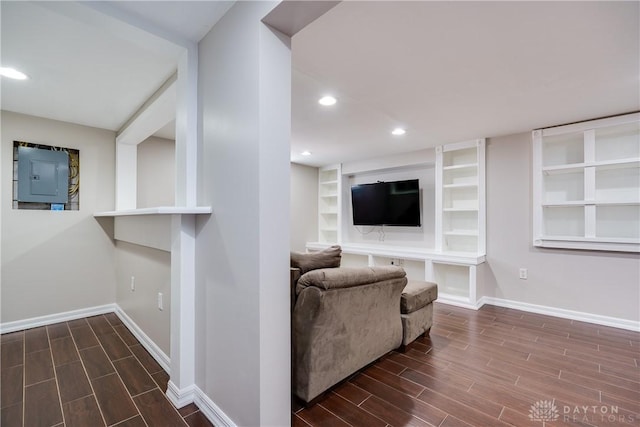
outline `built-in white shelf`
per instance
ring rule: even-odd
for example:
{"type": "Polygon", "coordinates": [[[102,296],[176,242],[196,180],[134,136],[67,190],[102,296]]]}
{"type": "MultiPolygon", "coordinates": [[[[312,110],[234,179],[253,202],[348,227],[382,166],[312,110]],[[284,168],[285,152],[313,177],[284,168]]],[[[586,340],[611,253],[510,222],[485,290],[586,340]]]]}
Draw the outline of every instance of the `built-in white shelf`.
{"type": "Polygon", "coordinates": [[[466,169],[474,169],[478,167],[478,163],[468,163],[466,164],[443,166],[443,171],[459,170],[466,169]]]}
{"type": "MultiPolygon", "coordinates": [[[[472,254],[465,252],[447,252],[437,251],[432,248],[426,248],[402,246],[394,246],[369,244],[349,243],[343,243],[341,246],[343,254],[367,255],[406,260],[421,261],[431,261],[464,265],[478,265],[486,261],[486,257],[484,254],[472,254]]],[[[306,246],[307,250],[316,251],[328,248],[330,244],[322,242],[307,242],[306,246]]]]}
{"type": "Polygon", "coordinates": [[[445,212],[477,212],[479,208],[475,207],[470,207],[472,208],[443,208],[442,211],[445,212]]]}
{"type": "Polygon", "coordinates": [[[485,139],[479,139],[471,141],[441,146],[436,148],[436,249],[443,252],[484,253],[485,249],[485,190],[484,186],[485,180],[485,139]]]}
{"type": "MultiPolygon", "coordinates": [[[[343,254],[359,256],[361,265],[365,266],[388,265],[390,260],[402,260],[401,263],[416,263],[422,271],[418,277],[412,277],[413,279],[430,281],[438,284],[438,301],[449,304],[475,309],[479,306],[476,296],[477,282],[483,278],[478,274],[478,270],[486,260],[485,255],[466,252],[444,252],[429,248],[352,243],[343,243],[341,246],[343,254]]],[[[307,242],[306,247],[308,251],[315,251],[325,249],[331,245],[323,242],[307,242]]],[[[352,258],[350,265],[354,265],[352,258]]]]}
{"type": "Polygon", "coordinates": [[[533,131],[533,210],[533,245],[540,247],[636,252],[640,252],[640,113],[619,116],[533,131]]]}
{"type": "Polygon", "coordinates": [[[94,217],[112,217],[125,216],[148,215],[187,215],[208,214],[212,214],[212,208],[208,206],[203,206],[201,207],[155,207],[135,209],[121,210],[100,212],[94,213],[94,217]]]}
{"type": "Polygon", "coordinates": [[[479,235],[478,230],[451,230],[449,231],[445,231],[444,234],[448,236],[477,236],[479,235]]]}
{"type": "Polygon", "coordinates": [[[477,188],[479,184],[475,183],[466,183],[464,184],[447,184],[443,185],[443,188],[446,189],[465,188],[477,188]]]}
{"type": "Polygon", "coordinates": [[[341,220],[341,201],[339,196],[341,189],[341,164],[329,166],[319,169],[318,182],[318,238],[321,242],[334,243],[339,243],[341,234],[339,225],[341,220]]]}
{"type": "MultiPolygon", "coordinates": [[[[345,231],[352,223],[342,216],[348,216],[348,188],[343,188],[350,178],[350,173],[344,173],[341,164],[320,168],[318,178],[318,242],[307,242],[306,248],[310,251],[322,250],[334,244],[340,244],[344,255],[342,264],[350,266],[403,265],[410,279],[431,281],[438,284],[439,301],[474,309],[478,308],[476,290],[485,276],[479,273],[485,261],[485,139],[440,146],[435,149],[435,220],[434,229],[436,236],[435,247],[426,248],[408,238],[404,246],[402,237],[394,244],[378,243],[356,243],[349,241],[349,233],[345,231]]],[[[414,165],[368,170],[359,169],[357,173],[408,172],[414,165]]]]}

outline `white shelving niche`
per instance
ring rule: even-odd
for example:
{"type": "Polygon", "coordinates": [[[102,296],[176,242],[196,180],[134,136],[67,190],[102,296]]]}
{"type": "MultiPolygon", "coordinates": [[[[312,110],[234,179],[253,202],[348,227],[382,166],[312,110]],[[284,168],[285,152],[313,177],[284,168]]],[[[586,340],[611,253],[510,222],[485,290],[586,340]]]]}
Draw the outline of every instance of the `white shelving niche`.
{"type": "Polygon", "coordinates": [[[318,251],[338,242],[342,247],[343,259],[342,266],[402,265],[410,279],[437,282],[440,302],[476,309],[480,306],[476,291],[481,285],[481,269],[485,262],[485,139],[471,141],[437,147],[428,154],[418,153],[406,163],[377,161],[364,166],[358,165],[333,165],[319,169],[318,216],[318,242],[307,242],[307,251],[318,251]],[[349,189],[344,187],[359,174],[366,177],[365,181],[388,178],[390,173],[402,177],[421,174],[421,191],[423,195],[429,194],[429,200],[424,203],[423,209],[433,209],[433,212],[423,212],[423,223],[420,233],[432,235],[433,239],[420,238],[414,230],[397,232],[389,243],[383,240],[372,242],[356,241],[348,229],[353,226],[350,217],[349,189]],[[425,223],[427,217],[433,222],[425,223]],[[431,184],[431,190],[425,190],[431,184]]]}
{"type": "Polygon", "coordinates": [[[436,148],[436,251],[481,255],[485,253],[485,139],[480,139],[472,141],[441,146],[436,148]]]}
{"type": "Polygon", "coordinates": [[[436,147],[436,196],[435,205],[436,237],[435,241],[436,251],[445,254],[458,255],[463,259],[474,259],[476,262],[448,262],[435,257],[425,264],[426,275],[438,284],[440,297],[444,302],[464,306],[477,307],[478,269],[483,264],[485,253],[485,139],[479,139],[436,147]]]}
{"type": "Polygon", "coordinates": [[[634,252],[640,252],[640,112],[614,117],[533,131],[534,216],[533,245],[539,247],[634,252]]]}
{"type": "Polygon", "coordinates": [[[318,208],[318,241],[324,243],[339,243],[341,239],[340,220],[341,222],[341,202],[340,198],[341,190],[341,165],[333,165],[325,167],[319,169],[318,208]]]}

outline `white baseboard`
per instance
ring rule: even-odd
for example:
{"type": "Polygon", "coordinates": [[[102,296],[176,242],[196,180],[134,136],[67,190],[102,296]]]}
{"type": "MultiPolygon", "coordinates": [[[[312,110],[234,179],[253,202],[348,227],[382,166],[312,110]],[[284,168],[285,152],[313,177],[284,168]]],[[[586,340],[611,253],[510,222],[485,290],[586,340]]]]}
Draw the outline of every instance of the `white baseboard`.
{"type": "Polygon", "coordinates": [[[236,427],[236,425],[210,398],[195,384],[183,389],[178,389],[176,385],[171,381],[169,381],[166,394],[168,398],[176,408],[181,408],[191,403],[195,403],[206,418],[215,426],[228,427],[236,427]]]}
{"type": "Polygon", "coordinates": [[[540,314],[586,322],[600,325],[613,327],[633,331],[640,332],[640,322],[629,320],[594,314],[558,308],[527,303],[485,296],[480,299],[478,306],[480,307],[485,304],[520,310],[540,314]]]}
{"type": "Polygon", "coordinates": [[[1,334],[22,330],[29,329],[82,318],[104,314],[117,311],[117,304],[108,304],[104,305],[86,308],[48,315],[4,323],[0,324],[0,332],[1,334]]]}
{"type": "Polygon", "coordinates": [[[468,298],[461,297],[449,295],[448,294],[440,293],[437,297],[436,302],[474,310],[478,310],[482,305],[480,301],[474,304],[469,302],[468,298]]]}
{"type": "Polygon", "coordinates": [[[170,357],[166,355],[154,341],[145,334],[142,330],[124,311],[118,304],[113,304],[116,308],[115,313],[122,321],[142,345],[170,376],[170,357]]]}
{"type": "Polygon", "coordinates": [[[168,398],[173,404],[177,408],[181,408],[195,401],[195,390],[196,386],[193,384],[184,389],[179,389],[171,380],[168,382],[166,394],[168,398]]]}
{"type": "Polygon", "coordinates": [[[235,423],[198,387],[194,386],[195,397],[194,402],[209,421],[216,426],[227,427],[236,427],[235,423]]]}

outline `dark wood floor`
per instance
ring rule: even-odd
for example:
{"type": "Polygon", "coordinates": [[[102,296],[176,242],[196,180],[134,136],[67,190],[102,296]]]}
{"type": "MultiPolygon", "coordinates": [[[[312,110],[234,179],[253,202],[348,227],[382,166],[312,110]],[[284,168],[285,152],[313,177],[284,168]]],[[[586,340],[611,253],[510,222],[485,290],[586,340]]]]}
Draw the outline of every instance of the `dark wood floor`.
{"type": "Polygon", "coordinates": [[[127,427],[150,426],[213,426],[193,403],[177,411],[165,396],[169,376],[140,344],[115,314],[101,315],[2,335],[0,346],[0,426],[5,427],[87,427],[110,426],[127,427]]]}
{"type": "Polygon", "coordinates": [[[599,426],[640,426],[640,333],[491,306],[485,306],[477,312],[436,303],[433,326],[429,335],[414,342],[405,354],[393,352],[336,388],[317,404],[305,409],[294,408],[292,419],[293,426],[462,426],[544,426],[551,427],[568,425],[599,426]],[[536,403],[555,405],[545,414],[536,403]]]}
{"type": "MultiPolygon", "coordinates": [[[[416,340],[404,354],[393,352],[336,388],[317,404],[306,409],[294,408],[292,426],[474,426],[487,427],[508,425],[537,427],[547,421],[547,427],[567,425],[600,426],[640,426],[640,334],[623,330],[489,306],[476,312],[436,303],[433,327],[429,336],[416,340]],[[558,418],[553,420],[545,413],[535,412],[534,404],[548,403],[554,404],[558,418]]],[[[177,411],[164,396],[168,376],[113,313],[4,335],[1,339],[0,425],[4,427],[23,426],[119,426],[212,426],[194,404],[177,411]]]]}

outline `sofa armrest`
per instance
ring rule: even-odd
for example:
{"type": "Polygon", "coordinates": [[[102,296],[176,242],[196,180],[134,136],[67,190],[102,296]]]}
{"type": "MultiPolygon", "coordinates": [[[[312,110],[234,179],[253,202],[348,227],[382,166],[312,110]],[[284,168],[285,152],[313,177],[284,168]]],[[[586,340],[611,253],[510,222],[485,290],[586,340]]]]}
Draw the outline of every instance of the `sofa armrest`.
{"type": "Polygon", "coordinates": [[[295,268],[291,267],[290,270],[290,298],[291,310],[292,312],[295,304],[296,296],[296,286],[298,281],[301,276],[301,271],[299,268],[295,268]]]}
{"type": "Polygon", "coordinates": [[[353,268],[347,267],[319,269],[310,271],[302,275],[297,283],[296,290],[296,294],[299,294],[304,288],[313,286],[325,290],[346,288],[364,285],[392,279],[402,278],[406,276],[404,269],[398,266],[381,266],[379,267],[357,267],[353,268]]]}

